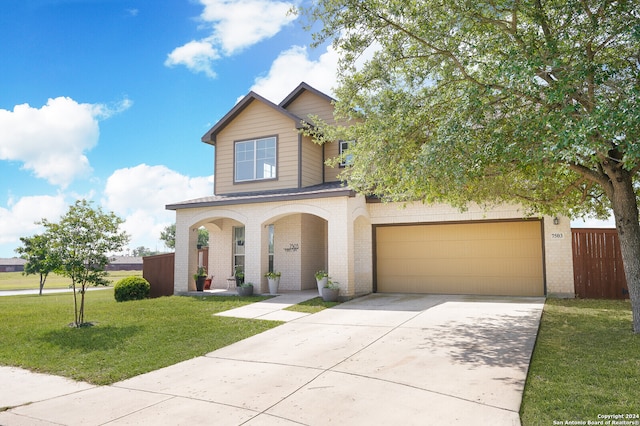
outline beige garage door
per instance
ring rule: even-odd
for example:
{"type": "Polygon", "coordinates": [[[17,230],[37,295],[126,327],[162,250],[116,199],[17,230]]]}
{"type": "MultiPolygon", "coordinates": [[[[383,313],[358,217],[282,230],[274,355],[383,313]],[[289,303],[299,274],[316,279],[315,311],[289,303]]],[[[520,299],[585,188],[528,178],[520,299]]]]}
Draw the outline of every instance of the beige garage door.
{"type": "Polygon", "coordinates": [[[533,296],[544,296],[541,224],[539,220],[512,222],[490,222],[484,223],[393,226],[381,226],[376,228],[376,260],[377,292],[388,292],[533,296]]]}

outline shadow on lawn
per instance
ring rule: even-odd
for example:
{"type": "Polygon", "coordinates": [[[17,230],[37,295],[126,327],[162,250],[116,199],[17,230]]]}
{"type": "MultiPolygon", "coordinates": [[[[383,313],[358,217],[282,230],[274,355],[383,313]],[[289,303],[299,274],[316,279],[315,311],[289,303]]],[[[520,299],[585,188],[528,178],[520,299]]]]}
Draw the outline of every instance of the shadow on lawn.
{"type": "Polygon", "coordinates": [[[128,338],[136,334],[140,331],[141,327],[130,325],[132,326],[117,327],[108,325],[106,326],[97,325],[92,327],[84,327],[78,328],[68,327],[61,329],[48,332],[42,336],[42,340],[65,349],[81,349],[86,351],[110,349],[122,346],[128,338]]]}

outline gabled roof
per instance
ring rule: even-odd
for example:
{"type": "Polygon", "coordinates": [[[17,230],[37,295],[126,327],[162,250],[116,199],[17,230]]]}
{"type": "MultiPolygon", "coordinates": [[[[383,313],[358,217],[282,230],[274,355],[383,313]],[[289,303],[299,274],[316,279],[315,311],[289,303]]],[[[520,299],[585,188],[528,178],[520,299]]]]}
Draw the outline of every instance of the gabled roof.
{"type": "Polygon", "coordinates": [[[295,122],[296,129],[302,128],[309,123],[307,123],[299,117],[293,114],[282,107],[273,103],[265,98],[252,91],[248,94],[239,102],[202,137],[201,141],[215,146],[217,134],[223,129],[254,101],[263,103],[273,109],[277,112],[286,116],[295,122]]]}
{"type": "Polygon", "coordinates": [[[316,89],[304,82],[301,82],[299,86],[290,93],[279,105],[281,108],[286,108],[305,91],[308,91],[330,102],[334,102],[335,99],[316,89]]]}

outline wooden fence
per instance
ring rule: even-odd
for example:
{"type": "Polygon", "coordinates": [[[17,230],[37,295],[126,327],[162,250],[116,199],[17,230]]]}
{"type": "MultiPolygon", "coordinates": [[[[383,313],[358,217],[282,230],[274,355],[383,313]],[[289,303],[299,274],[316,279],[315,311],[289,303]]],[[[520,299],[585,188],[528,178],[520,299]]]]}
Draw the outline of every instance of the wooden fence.
{"type": "MultiPolygon", "coordinates": [[[[153,297],[169,296],[174,294],[174,281],[175,253],[170,253],[158,255],[143,257],[143,276],[151,285],[150,297],[155,298],[153,297]]],[[[198,260],[208,271],[208,248],[199,249],[198,260]]]]}
{"type": "Polygon", "coordinates": [[[582,298],[621,299],[630,298],[624,272],[617,231],[613,229],[572,229],[573,260],[574,268],[574,283],[576,296],[582,298]]]}
{"type": "Polygon", "coordinates": [[[150,296],[151,298],[174,295],[174,276],[175,254],[172,253],[143,257],[143,277],[149,282],[151,287],[150,296]]]}

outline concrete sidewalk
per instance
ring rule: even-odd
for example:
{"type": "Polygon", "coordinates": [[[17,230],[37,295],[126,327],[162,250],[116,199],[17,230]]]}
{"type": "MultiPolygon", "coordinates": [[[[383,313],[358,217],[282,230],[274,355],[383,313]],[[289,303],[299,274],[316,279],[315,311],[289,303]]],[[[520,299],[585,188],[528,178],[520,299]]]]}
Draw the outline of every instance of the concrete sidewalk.
{"type": "Polygon", "coordinates": [[[117,425],[121,424],[312,425],[338,424],[361,425],[439,425],[444,424],[519,425],[519,407],[544,300],[539,298],[498,298],[373,294],[312,315],[305,316],[206,355],[104,387],[99,387],[0,367],[0,406],[16,407],[0,413],[0,425],[117,425]],[[54,389],[43,393],[43,380],[54,389]]]}

